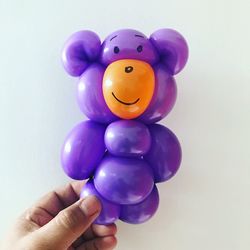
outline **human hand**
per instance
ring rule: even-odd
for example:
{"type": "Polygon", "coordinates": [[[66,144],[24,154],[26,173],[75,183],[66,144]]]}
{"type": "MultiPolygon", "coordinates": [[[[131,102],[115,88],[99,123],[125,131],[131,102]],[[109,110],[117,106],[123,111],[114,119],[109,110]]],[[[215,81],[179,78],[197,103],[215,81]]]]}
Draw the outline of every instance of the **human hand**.
{"type": "Polygon", "coordinates": [[[77,250],[85,250],[98,249],[100,250],[113,249],[116,244],[115,232],[116,234],[116,224],[106,225],[108,226],[102,225],[92,224],[101,211],[101,204],[95,196],[90,196],[85,199],[79,200],[79,196],[82,186],[82,182],[74,182],[64,187],[48,193],[20,216],[5,240],[2,250],[77,250]]]}

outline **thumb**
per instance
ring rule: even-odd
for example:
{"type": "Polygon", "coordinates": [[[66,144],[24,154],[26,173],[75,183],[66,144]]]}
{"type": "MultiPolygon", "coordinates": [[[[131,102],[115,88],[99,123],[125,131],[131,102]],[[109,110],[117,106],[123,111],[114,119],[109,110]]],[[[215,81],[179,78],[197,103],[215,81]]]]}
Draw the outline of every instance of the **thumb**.
{"type": "Polygon", "coordinates": [[[101,204],[95,196],[88,196],[87,198],[80,200],[69,207],[59,212],[57,216],[37,231],[38,240],[39,239],[43,240],[43,245],[44,243],[51,249],[65,249],[71,245],[76,239],[82,235],[96,218],[99,214],[101,210],[101,204]]]}

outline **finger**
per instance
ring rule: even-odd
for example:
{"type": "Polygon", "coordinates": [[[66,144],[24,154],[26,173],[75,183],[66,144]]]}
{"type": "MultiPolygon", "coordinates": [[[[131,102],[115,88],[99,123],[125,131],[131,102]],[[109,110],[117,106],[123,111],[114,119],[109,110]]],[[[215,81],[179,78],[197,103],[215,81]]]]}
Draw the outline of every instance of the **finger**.
{"type": "Polygon", "coordinates": [[[89,240],[98,237],[102,237],[106,236],[115,235],[117,231],[117,228],[115,224],[106,225],[102,225],[94,224],[84,233],[83,237],[85,240],[89,240]]]}
{"type": "Polygon", "coordinates": [[[109,250],[114,249],[117,243],[117,241],[115,237],[113,236],[106,236],[108,237],[98,238],[88,241],[84,242],[81,246],[77,247],[76,250],[97,250],[95,249],[109,250]]]}
{"type": "Polygon", "coordinates": [[[80,196],[80,195],[82,188],[84,185],[86,181],[74,181],[72,182],[71,183],[72,187],[75,193],[76,193],[79,198],[80,196]]]}
{"type": "Polygon", "coordinates": [[[73,245],[75,248],[79,246],[84,242],[87,241],[92,240],[99,237],[113,236],[116,234],[117,230],[117,228],[115,224],[106,225],[102,225],[92,224],[83,235],[78,238],[73,244],[73,245]]]}
{"type": "Polygon", "coordinates": [[[115,235],[117,232],[117,228],[115,224],[105,225],[101,225],[93,224],[92,228],[94,233],[95,233],[96,236],[100,237],[104,236],[115,235]]]}
{"type": "Polygon", "coordinates": [[[26,211],[24,217],[24,219],[20,218],[25,222],[26,225],[33,225],[33,229],[35,230],[46,224],[54,218],[55,217],[45,209],[41,207],[32,207],[26,211]]]}
{"type": "Polygon", "coordinates": [[[101,204],[95,196],[88,196],[87,198],[79,201],[67,208],[58,213],[58,215],[43,227],[36,231],[36,235],[38,239],[48,242],[50,248],[55,250],[55,247],[60,249],[60,245],[63,249],[65,246],[69,247],[76,239],[82,235],[96,218],[99,214],[101,209],[101,204]]]}
{"type": "Polygon", "coordinates": [[[84,242],[94,239],[98,237],[114,236],[116,234],[117,230],[117,228],[115,224],[106,225],[102,225],[92,224],[91,227],[88,228],[86,232],[73,243],[73,245],[75,248],[79,246],[84,242]]]}
{"type": "Polygon", "coordinates": [[[54,217],[55,216],[63,209],[71,205],[76,202],[79,198],[79,197],[78,193],[80,189],[84,184],[85,183],[77,181],[68,184],[53,191],[49,193],[42,197],[39,201],[35,203],[34,207],[42,208],[43,209],[47,211],[50,215],[54,217]]]}

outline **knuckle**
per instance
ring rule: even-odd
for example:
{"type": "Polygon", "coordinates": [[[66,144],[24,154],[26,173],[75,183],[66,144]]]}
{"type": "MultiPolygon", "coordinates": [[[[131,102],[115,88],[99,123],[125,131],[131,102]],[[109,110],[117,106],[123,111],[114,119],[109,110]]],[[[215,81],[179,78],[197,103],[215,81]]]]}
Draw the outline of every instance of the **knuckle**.
{"type": "Polygon", "coordinates": [[[28,221],[32,222],[38,225],[38,226],[42,226],[51,219],[51,215],[49,215],[47,211],[41,207],[34,206],[32,207],[26,211],[25,215],[25,219],[28,221]]]}
{"type": "Polygon", "coordinates": [[[53,200],[53,199],[56,195],[55,191],[49,191],[48,193],[43,196],[42,196],[41,200],[45,199],[49,201],[52,200],[53,200]]]}
{"type": "Polygon", "coordinates": [[[74,229],[79,223],[82,220],[83,216],[83,215],[80,209],[76,207],[73,209],[68,209],[60,211],[57,217],[56,218],[56,222],[61,226],[62,226],[67,229],[74,229]]]}
{"type": "Polygon", "coordinates": [[[25,218],[29,220],[35,213],[36,215],[37,208],[34,206],[31,207],[27,210],[25,214],[25,218]]]}
{"type": "Polygon", "coordinates": [[[34,222],[36,223],[36,219],[41,213],[41,209],[39,207],[33,206],[27,210],[25,214],[25,219],[29,221],[34,222]]]}

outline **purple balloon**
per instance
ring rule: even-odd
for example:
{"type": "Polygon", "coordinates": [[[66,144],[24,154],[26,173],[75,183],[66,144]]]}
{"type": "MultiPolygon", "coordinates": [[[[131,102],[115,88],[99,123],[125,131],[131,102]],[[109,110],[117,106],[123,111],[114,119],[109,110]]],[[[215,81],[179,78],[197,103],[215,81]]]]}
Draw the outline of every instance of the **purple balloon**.
{"type": "Polygon", "coordinates": [[[156,88],[151,103],[145,112],[137,119],[148,124],[154,123],[164,118],[172,108],[175,102],[176,96],[176,86],[175,81],[171,76],[181,71],[185,65],[188,57],[188,49],[187,44],[183,36],[176,31],[171,29],[161,29],[156,31],[148,38],[142,33],[136,30],[130,29],[122,29],[112,33],[101,43],[98,35],[90,31],[80,31],[75,33],[69,38],[64,47],[62,55],[63,64],[67,72],[74,76],[81,76],[78,88],[78,101],[80,108],[87,117],[95,121],[103,123],[110,123],[118,119],[108,108],[103,97],[102,87],[102,83],[104,72],[109,64],[115,61],[123,59],[134,59],[143,61],[148,63],[154,68],[156,81],[156,88]]]}
{"type": "Polygon", "coordinates": [[[107,155],[102,161],[99,165],[95,173],[94,179],[94,183],[97,190],[104,198],[117,204],[131,204],[138,203],[147,197],[150,193],[154,185],[152,169],[150,167],[144,160],[135,158],[126,158],[118,157],[107,155]]]}
{"type": "Polygon", "coordinates": [[[174,79],[166,70],[164,65],[160,64],[154,67],[155,74],[155,89],[154,94],[149,106],[143,114],[139,117],[138,116],[138,120],[148,124],[157,122],[158,121],[162,119],[170,112],[173,107],[175,103],[177,94],[177,90],[176,83],[174,79]]]}
{"type": "MultiPolygon", "coordinates": [[[[99,224],[111,224],[118,218],[126,222],[135,224],[144,222],[151,218],[157,209],[159,201],[158,191],[154,183],[166,181],[176,173],[180,165],[181,159],[181,149],[178,139],[169,129],[155,123],[164,118],[171,110],[175,104],[177,92],[176,83],[173,76],[181,71],[187,62],[188,54],[188,46],[183,36],[173,29],[161,29],[154,32],[148,37],[136,30],[130,29],[122,29],[112,33],[101,43],[99,36],[91,31],[85,30],[74,33],[66,42],[62,52],[62,59],[65,70],[71,75],[79,77],[77,96],[79,106],[82,112],[92,121],[82,122],[73,129],[67,137],[62,150],[61,159],[64,170],[71,178],[80,180],[90,178],[89,182],[82,188],[81,197],[96,195],[102,203],[102,212],[95,222],[99,224]],[[112,69],[111,63],[124,59],[137,60],[150,64],[154,71],[155,85],[153,96],[144,113],[132,120],[122,120],[110,111],[103,94],[103,79],[107,68],[112,69]]],[[[131,79],[136,76],[135,72],[141,69],[130,66],[123,68],[125,87],[131,83],[131,79]]],[[[119,91],[119,87],[110,89],[110,99],[114,95],[113,91],[119,91]]],[[[122,105],[134,105],[125,101],[120,102],[118,108],[122,105]]],[[[116,81],[121,84],[121,75],[116,75],[116,81]]],[[[140,93],[135,92],[137,97],[140,101],[140,93]]]]}
{"type": "Polygon", "coordinates": [[[99,200],[101,202],[102,208],[100,215],[97,218],[94,223],[99,224],[105,225],[110,224],[114,222],[119,218],[120,212],[120,205],[115,204],[107,200],[100,195],[97,191],[94,185],[92,180],[89,180],[83,187],[80,196],[81,198],[85,198],[90,195],[95,195],[99,200]]]}
{"type": "Polygon", "coordinates": [[[75,126],[66,139],[63,146],[61,156],[61,160],[63,168],[67,175],[73,179],[82,180],[90,177],[105,153],[105,147],[104,140],[105,126],[95,122],[91,121],[85,121],[75,126]]]}
{"type": "Polygon", "coordinates": [[[91,31],[83,30],[72,34],[66,42],[63,49],[62,54],[62,61],[65,69],[70,75],[75,76],[80,76],[89,65],[89,63],[94,61],[98,58],[100,51],[101,46],[101,42],[97,34],[91,31]]]}
{"type": "Polygon", "coordinates": [[[185,39],[184,38],[180,33],[172,29],[161,29],[156,31],[150,36],[150,40],[155,47],[156,47],[158,51],[161,56],[161,62],[163,62],[166,67],[166,69],[170,74],[174,75],[178,73],[183,69],[186,64],[188,57],[188,46],[185,39]]]}
{"type": "Polygon", "coordinates": [[[118,119],[109,109],[106,104],[104,100],[102,89],[102,84],[104,69],[100,64],[95,63],[88,67],[81,77],[78,86],[78,103],[80,108],[85,115],[92,120],[102,123],[109,123],[118,119]]]}
{"type": "Polygon", "coordinates": [[[151,140],[150,133],[147,127],[143,124],[139,122],[132,120],[120,120],[110,124],[107,128],[105,134],[105,143],[108,150],[111,154],[118,156],[124,156],[128,157],[139,156],[143,155],[147,153],[149,149],[151,144],[151,140]]]}
{"type": "Polygon", "coordinates": [[[105,66],[115,61],[122,59],[133,59],[145,61],[151,65],[155,64],[159,60],[159,56],[157,51],[149,39],[142,33],[136,30],[130,29],[121,29],[123,30],[118,30],[109,35],[104,41],[102,45],[102,48],[100,60],[105,66]]]}
{"type": "Polygon", "coordinates": [[[125,222],[133,224],[137,224],[145,222],[151,218],[155,213],[157,210],[159,203],[159,196],[158,191],[156,186],[155,185],[152,191],[149,196],[148,196],[141,202],[137,204],[129,205],[123,205],[121,206],[121,210],[120,219],[125,222]]]}
{"type": "Polygon", "coordinates": [[[143,158],[149,163],[153,170],[154,174],[154,179],[156,183],[165,181],[169,179],[176,173],[179,168],[181,161],[181,149],[180,144],[176,136],[167,128],[158,124],[154,124],[149,126],[150,131],[152,138],[152,145],[147,155],[143,158]]]}

